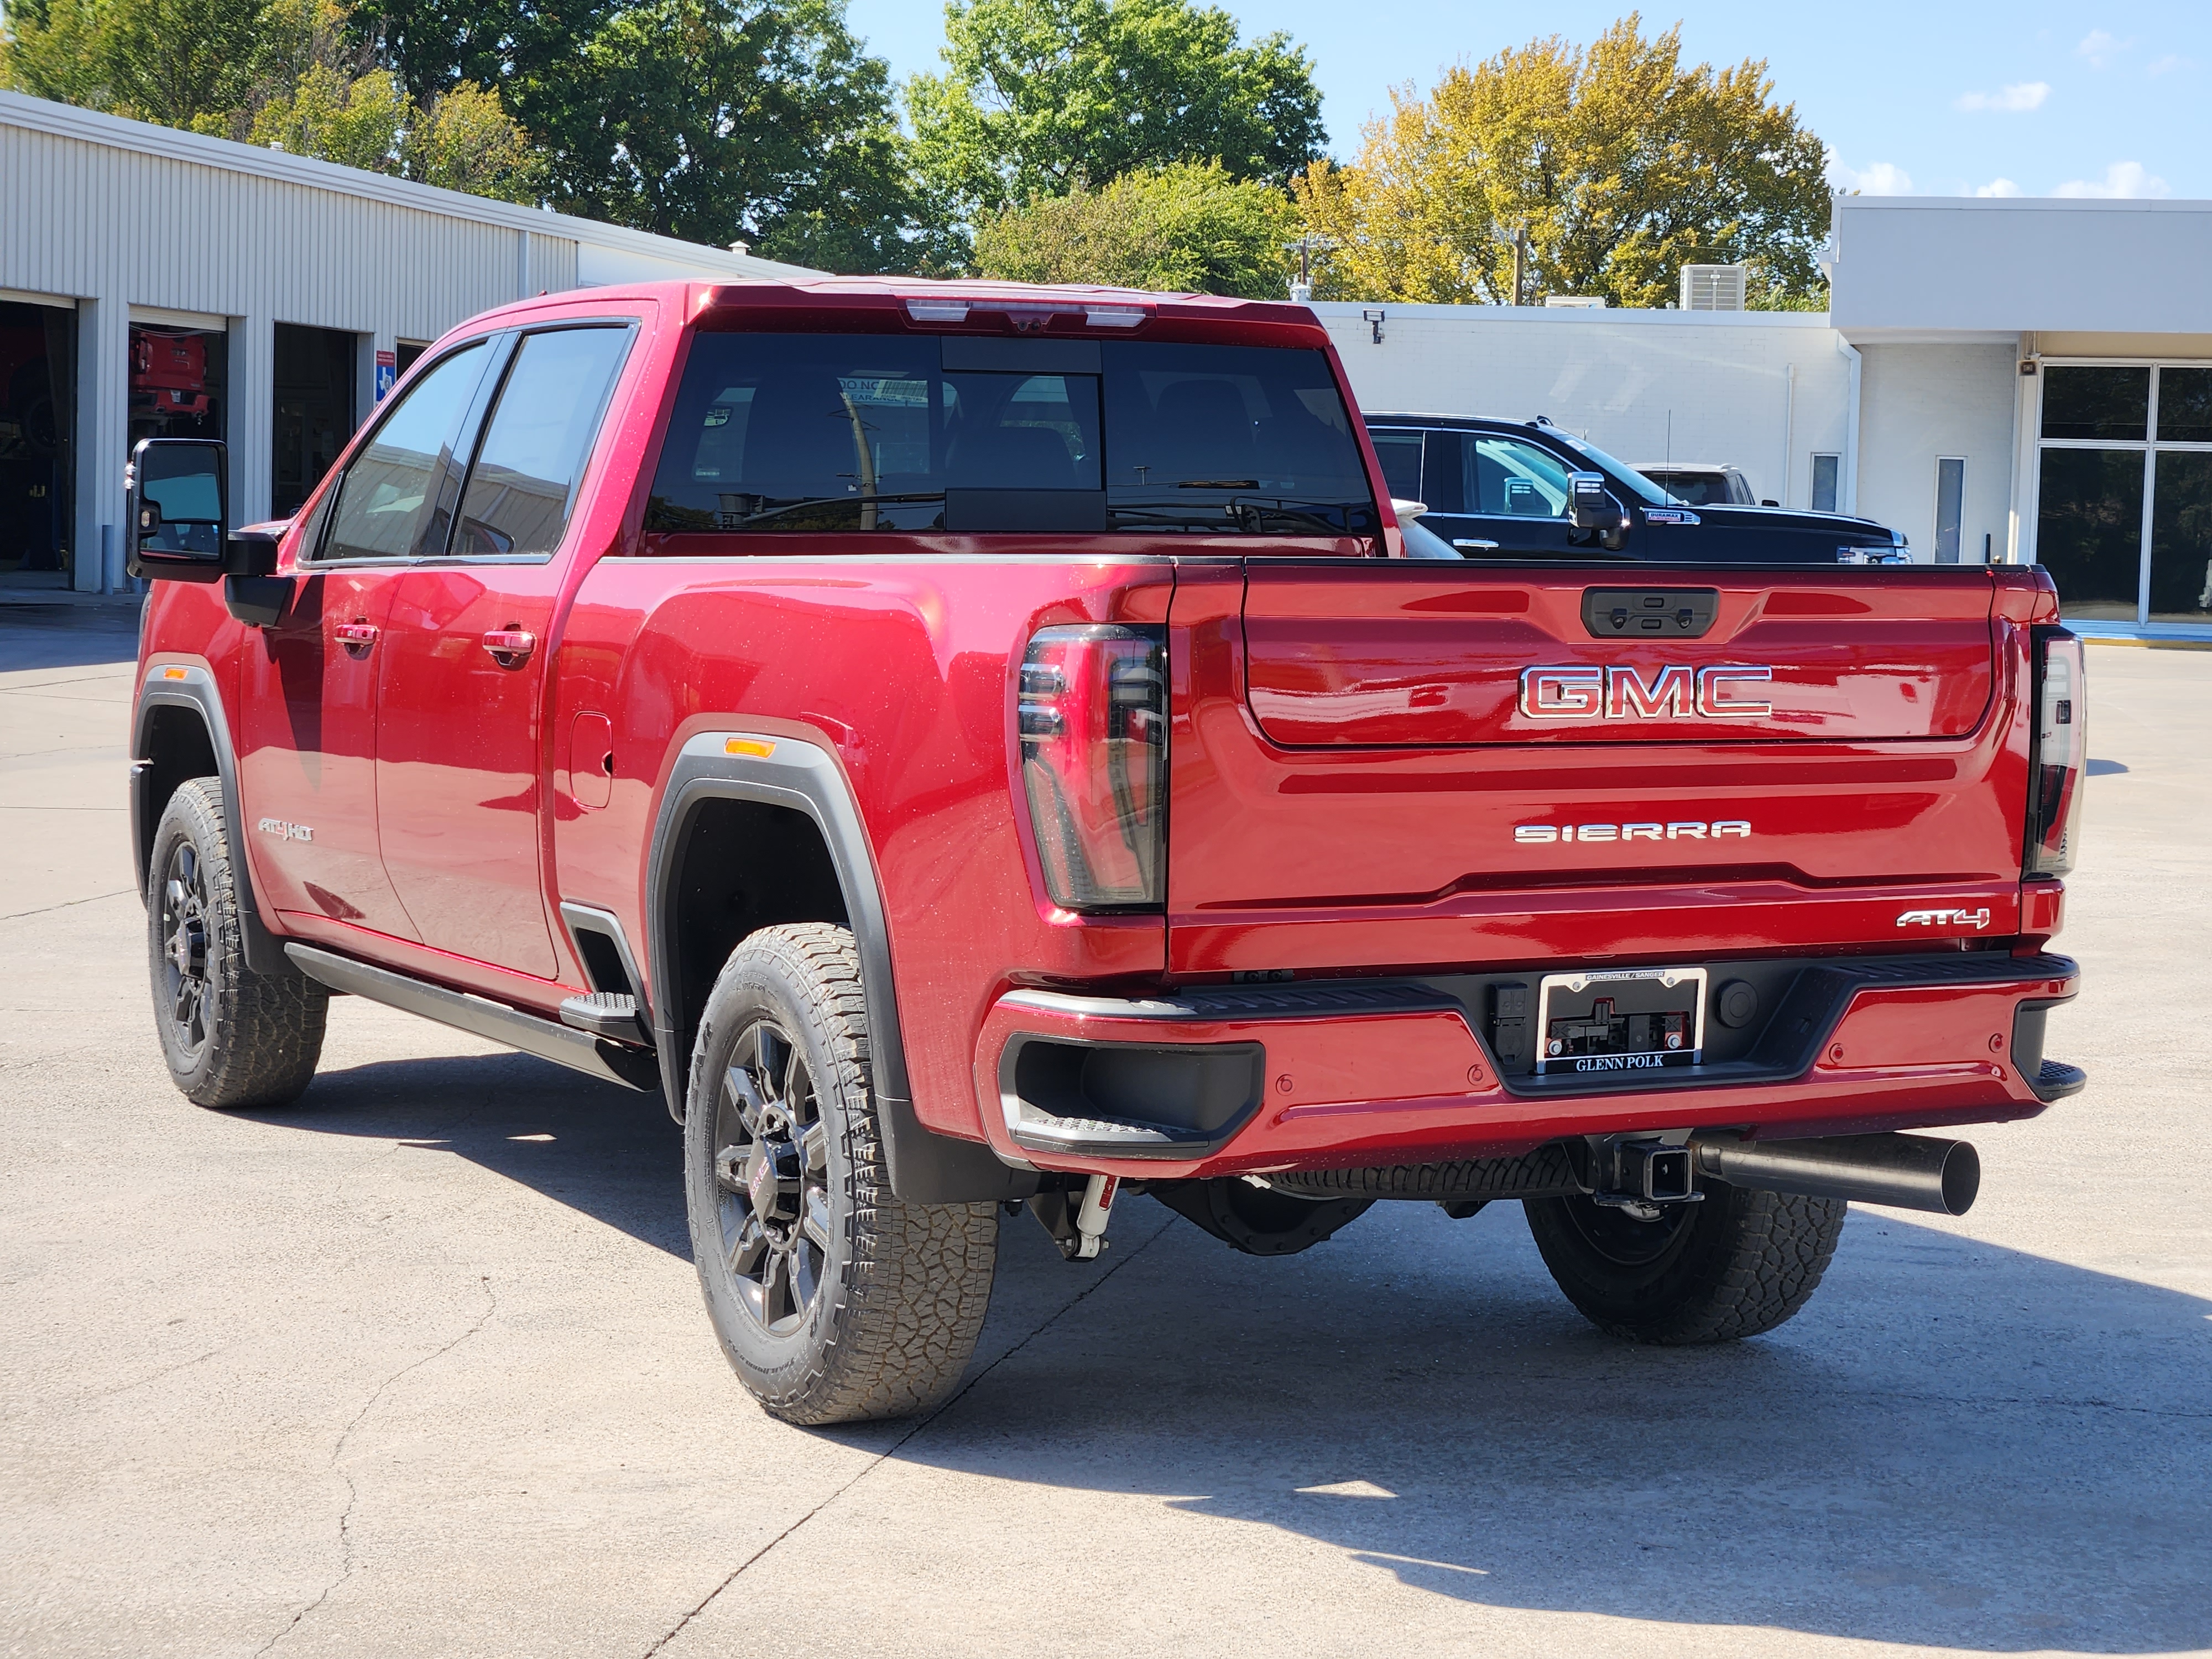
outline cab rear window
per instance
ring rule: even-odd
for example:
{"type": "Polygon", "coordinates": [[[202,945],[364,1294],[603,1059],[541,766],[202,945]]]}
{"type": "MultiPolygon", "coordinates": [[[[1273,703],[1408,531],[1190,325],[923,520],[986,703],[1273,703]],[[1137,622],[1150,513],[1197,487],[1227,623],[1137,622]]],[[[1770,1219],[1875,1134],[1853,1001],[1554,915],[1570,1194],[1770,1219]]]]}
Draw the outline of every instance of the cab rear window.
{"type": "Polygon", "coordinates": [[[1335,535],[1372,533],[1377,518],[1350,420],[1323,353],[1301,349],[1001,337],[708,334],[694,340],[654,477],[646,527],[661,535],[870,532],[1032,532],[1198,531],[1335,535]]]}

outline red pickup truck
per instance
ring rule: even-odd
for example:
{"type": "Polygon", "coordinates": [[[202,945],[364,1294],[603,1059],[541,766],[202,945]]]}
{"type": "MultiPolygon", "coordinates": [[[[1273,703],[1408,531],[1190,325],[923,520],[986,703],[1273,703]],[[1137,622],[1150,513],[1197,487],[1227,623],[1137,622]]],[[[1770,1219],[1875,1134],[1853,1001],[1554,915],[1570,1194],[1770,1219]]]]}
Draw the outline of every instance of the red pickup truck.
{"type": "Polygon", "coordinates": [[[1744,1337],[1793,1316],[1820,1279],[1851,1199],[1960,1212],[1979,1180],[1971,1146],[1899,1130],[2030,1117],[2084,1079],[2043,1054],[2045,1014],[2075,993],[2077,967],[2044,948],[2057,929],[2084,762],[2082,658],[2037,568],[1644,565],[1608,552],[1621,505],[1581,478],[1566,556],[1471,566],[1413,558],[1325,331],[1297,306],[1106,290],[842,280],[803,285],[662,286],[551,295],[477,318],[428,351],[293,521],[232,531],[219,445],[153,440],[133,458],[131,557],[155,583],[144,617],[131,799],[161,1044],[182,1091],[209,1108],[274,1107],[309,1084],[333,991],[406,1008],[665,1100],[684,1127],[690,1224],[708,1309],[732,1364],[770,1412],[817,1424],[923,1409],[957,1382],[986,1310],[1000,1216],[1027,1207],[1075,1261],[1103,1249],[1117,1198],[1147,1194],[1238,1249],[1281,1255],[1318,1243],[1381,1200],[1420,1200],[1457,1219],[1514,1198],[1565,1294],[1606,1330],[1666,1344],[1744,1337]]]}

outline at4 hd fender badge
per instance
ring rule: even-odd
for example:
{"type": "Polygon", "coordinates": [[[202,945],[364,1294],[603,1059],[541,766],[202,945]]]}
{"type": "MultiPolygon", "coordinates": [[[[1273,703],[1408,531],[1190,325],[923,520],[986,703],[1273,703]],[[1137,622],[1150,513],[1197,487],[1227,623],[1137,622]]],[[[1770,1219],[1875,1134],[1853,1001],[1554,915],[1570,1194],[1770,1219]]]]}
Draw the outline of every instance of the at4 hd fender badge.
{"type": "Polygon", "coordinates": [[[1986,906],[1972,909],[1953,908],[1911,909],[1902,913],[1897,917],[1896,927],[1902,927],[1918,926],[1935,927],[1966,927],[1978,930],[1986,927],[1991,921],[1991,911],[1986,906]]]}
{"type": "Polygon", "coordinates": [[[1550,844],[1559,842],[1595,843],[1644,841],[1712,840],[1749,837],[1753,832],[1747,820],[1720,820],[1575,824],[1526,824],[1516,826],[1513,838],[1517,844],[1550,844]]]}
{"type": "Polygon", "coordinates": [[[263,817],[258,822],[257,830],[261,833],[267,834],[283,840],[308,842],[313,840],[313,829],[310,826],[270,817],[263,817]]]}

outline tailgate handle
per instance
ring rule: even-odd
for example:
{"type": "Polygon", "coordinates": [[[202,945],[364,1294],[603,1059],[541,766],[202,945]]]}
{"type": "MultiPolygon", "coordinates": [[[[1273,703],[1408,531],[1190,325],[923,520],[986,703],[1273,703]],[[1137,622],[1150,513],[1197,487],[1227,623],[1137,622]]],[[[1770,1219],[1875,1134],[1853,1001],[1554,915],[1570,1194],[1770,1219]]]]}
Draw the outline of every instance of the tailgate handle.
{"type": "Polygon", "coordinates": [[[1583,592],[1582,611],[1587,630],[1592,637],[1698,638],[1709,632],[1716,621],[1718,601],[1717,588],[1591,588],[1583,592]]]}

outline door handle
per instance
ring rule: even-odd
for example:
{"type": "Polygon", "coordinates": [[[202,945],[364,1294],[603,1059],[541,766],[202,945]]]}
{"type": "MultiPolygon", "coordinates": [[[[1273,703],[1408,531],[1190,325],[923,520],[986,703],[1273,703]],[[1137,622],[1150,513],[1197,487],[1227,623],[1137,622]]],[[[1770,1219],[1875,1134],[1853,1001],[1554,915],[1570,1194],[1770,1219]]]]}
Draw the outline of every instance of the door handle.
{"type": "Polygon", "coordinates": [[[537,641],[535,635],[519,627],[488,630],[483,636],[482,642],[484,647],[502,667],[514,667],[526,661],[534,650],[537,641]]]}
{"type": "Polygon", "coordinates": [[[1464,551],[1494,551],[1499,549],[1500,544],[1494,540],[1471,538],[1455,538],[1451,544],[1454,548],[1464,551]]]}
{"type": "Polygon", "coordinates": [[[374,625],[361,622],[337,625],[333,631],[337,640],[348,648],[365,650],[374,646],[379,636],[379,630],[374,625]]]}

